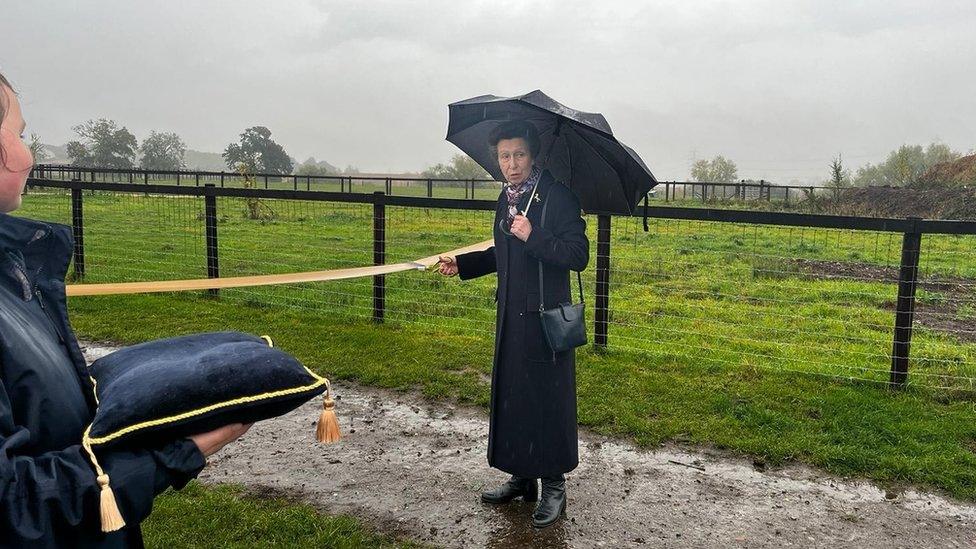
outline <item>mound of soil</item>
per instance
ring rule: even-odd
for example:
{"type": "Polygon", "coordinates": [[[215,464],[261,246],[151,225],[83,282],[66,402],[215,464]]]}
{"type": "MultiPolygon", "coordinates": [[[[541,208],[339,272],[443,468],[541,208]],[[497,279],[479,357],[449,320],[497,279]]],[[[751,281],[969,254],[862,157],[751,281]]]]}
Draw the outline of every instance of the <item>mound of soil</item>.
{"type": "Polygon", "coordinates": [[[926,187],[935,186],[976,186],[976,154],[965,156],[951,162],[946,162],[938,164],[929,169],[920,179],[919,184],[926,187]]]}
{"type": "Polygon", "coordinates": [[[948,187],[923,189],[895,187],[861,187],[842,190],[839,195],[823,204],[823,210],[827,213],[842,215],[903,218],[913,216],[929,219],[976,220],[976,187],[948,187]]]}

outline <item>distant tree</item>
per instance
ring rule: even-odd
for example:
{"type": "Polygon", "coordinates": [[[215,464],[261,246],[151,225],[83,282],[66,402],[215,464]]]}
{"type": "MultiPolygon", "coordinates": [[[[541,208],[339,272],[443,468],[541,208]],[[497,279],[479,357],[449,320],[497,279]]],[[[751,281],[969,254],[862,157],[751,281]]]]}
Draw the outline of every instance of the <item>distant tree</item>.
{"type": "Polygon", "coordinates": [[[310,157],[295,168],[295,174],[302,176],[322,176],[335,175],[339,174],[339,170],[332,166],[326,162],[318,162],[314,157],[310,157]]]}
{"type": "MultiPolygon", "coordinates": [[[[259,220],[263,223],[275,219],[277,215],[273,208],[264,200],[256,197],[247,197],[245,200],[245,207],[243,212],[245,219],[255,220],[259,220]]],[[[236,168],[243,181],[243,188],[255,188],[257,185],[254,174],[256,171],[255,167],[244,163],[246,160],[237,164],[236,168]]]]}
{"type": "Polygon", "coordinates": [[[350,164],[351,165],[347,165],[345,169],[341,172],[345,175],[357,175],[361,173],[358,167],[354,166],[350,164]]]}
{"type": "Polygon", "coordinates": [[[468,156],[463,154],[455,154],[448,165],[440,163],[429,167],[421,173],[421,177],[436,179],[491,179],[491,177],[478,163],[468,156]]]}
{"type": "Polygon", "coordinates": [[[89,149],[79,141],[71,141],[66,144],[66,152],[73,165],[78,166],[86,166],[90,167],[95,165],[94,159],[89,149]]]}
{"type": "Polygon", "coordinates": [[[842,156],[839,153],[838,156],[832,160],[830,167],[830,177],[827,182],[827,186],[837,189],[850,186],[851,182],[850,171],[843,166],[842,156]]]}
{"type": "Polygon", "coordinates": [[[854,179],[856,186],[914,186],[918,184],[922,175],[933,166],[940,163],[953,161],[959,158],[960,154],[942,143],[934,142],[924,148],[920,145],[903,145],[889,154],[885,161],[876,165],[868,164],[859,168],[854,179]]]}
{"type": "Polygon", "coordinates": [[[710,161],[703,159],[695,161],[691,168],[691,180],[700,182],[707,181],[710,179],[710,161]]]}
{"type": "Polygon", "coordinates": [[[486,170],[473,159],[465,154],[455,154],[452,158],[451,162],[455,177],[459,179],[492,179],[486,170]]]}
{"type": "Polygon", "coordinates": [[[44,163],[52,158],[52,156],[40,141],[39,135],[31,132],[31,140],[29,145],[29,149],[36,164],[44,163]]]}
{"type": "Polygon", "coordinates": [[[241,167],[253,167],[254,171],[279,174],[290,174],[293,170],[293,163],[291,159],[282,147],[271,139],[271,132],[268,128],[261,126],[255,126],[245,130],[240,136],[240,142],[229,144],[222,155],[229,168],[239,171],[241,167]]]}
{"type": "Polygon", "coordinates": [[[67,152],[73,164],[79,166],[109,168],[132,168],[135,164],[137,141],[134,135],[124,127],[120,128],[115,121],[106,119],[89,120],[71,129],[81,138],[67,143],[67,152]]]}
{"type": "Polygon", "coordinates": [[[701,159],[695,162],[691,169],[691,176],[694,181],[703,182],[730,183],[733,182],[738,178],[737,167],[734,162],[719,155],[710,160],[701,159]]]}
{"type": "Polygon", "coordinates": [[[442,163],[438,163],[422,171],[420,175],[424,178],[437,179],[453,179],[453,171],[451,166],[442,163]]]}
{"type": "Polygon", "coordinates": [[[142,153],[140,164],[142,168],[150,170],[179,170],[185,167],[186,146],[182,139],[175,133],[157,132],[153,131],[148,138],[144,140],[140,149],[142,153]]]}
{"type": "Polygon", "coordinates": [[[963,155],[960,152],[952,150],[948,145],[938,142],[933,142],[926,148],[924,158],[925,162],[930,166],[941,163],[950,162],[957,160],[963,155]]]}

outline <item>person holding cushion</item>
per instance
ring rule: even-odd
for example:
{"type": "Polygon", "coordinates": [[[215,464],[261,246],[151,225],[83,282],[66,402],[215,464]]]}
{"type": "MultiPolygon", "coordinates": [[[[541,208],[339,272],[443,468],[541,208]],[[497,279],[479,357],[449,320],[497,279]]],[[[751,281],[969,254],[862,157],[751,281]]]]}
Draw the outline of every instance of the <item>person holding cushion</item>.
{"type": "Polygon", "coordinates": [[[25,124],[17,97],[10,83],[0,73],[0,547],[141,547],[143,543],[139,523],[149,515],[154,497],[170,487],[181,488],[201,471],[207,457],[245,433],[250,425],[235,424],[154,447],[106,451],[98,457],[105,472],[111,476],[113,490],[126,527],[116,532],[102,533],[99,514],[100,488],[92,465],[81,446],[82,435],[94,416],[96,403],[86,364],[68,321],[63,281],[72,252],[71,228],[5,215],[20,206],[23,191],[34,160],[23,140],[25,124]]]}
{"type": "Polygon", "coordinates": [[[499,196],[494,226],[494,246],[485,251],[440,258],[440,274],[468,279],[498,272],[495,352],[492,377],[488,451],[488,464],[512,475],[506,483],[480,495],[485,504],[505,504],[518,497],[528,502],[540,499],[533,515],[533,526],[546,527],[557,521],[567,506],[564,474],[578,465],[575,350],[553,352],[541,330],[540,305],[550,308],[570,300],[570,270],[582,271],[589,261],[589,244],[577,195],[536,164],[541,142],[533,124],[523,121],[509,121],[498,125],[488,138],[507,183],[499,196]],[[543,269],[544,295],[540,293],[539,269],[543,269]],[[548,207],[544,225],[541,213],[548,207]],[[538,480],[543,485],[539,499],[538,480]],[[524,214],[533,195],[532,207],[524,214]]]}

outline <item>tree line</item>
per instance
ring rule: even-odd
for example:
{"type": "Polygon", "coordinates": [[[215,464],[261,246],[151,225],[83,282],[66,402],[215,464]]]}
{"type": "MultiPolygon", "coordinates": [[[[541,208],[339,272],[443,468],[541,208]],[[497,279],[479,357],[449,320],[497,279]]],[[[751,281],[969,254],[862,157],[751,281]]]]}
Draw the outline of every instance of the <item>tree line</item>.
{"type": "MultiPolygon", "coordinates": [[[[113,120],[101,118],[89,120],[72,128],[78,138],[67,143],[66,150],[73,166],[127,169],[138,167],[149,170],[185,170],[186,143],[177,133],[152,131],[140,144],[133,133],[113,120]]],[[[841,154],[831,159],[823,185],[837,189],[855,186],[931,187],[936,186],[976,185],[976,169],[951,170],[952,176],[945,176],[939,169],[963,158],[963,154],[940,142],[934,142],[927,145],[903,145],[889,153],[884,161],[859,167],[853,172],[845,165],[841,154]]],[[[264,126],[252,126],[243,131],[236,142],[228,143],[221,155],[229,169],[246,173],[321,176],[360,173],[353,165],[342,169],[311,157],[297,164],[273,138],[271,130],[264,126]]],[[[463,154],[455,154],[448,163],[440,163],[427,167],[420,175],[427,178],[444,179],[491,179],[490,175],[471,158],[463,154]]],[[[690,167],[691,180],[698,182],[733,183],[739,180],[736,162],[721,155],[708,159],[699,159],[690,167]]],[[[31,134],[30,147],[39,163],[49,158],[36,134],[31,134]]]]}
{"type": "MultiPolygon", "coordinates": [[[[919,188],[976,185],[976,169],[940,170],[964,158],[963,153],[952,149],[944,143],[934,142],[927,145],[903,145],[889,153],[884,160],[876,164],[869,163],[859,167],[854,171],[846,167],[841,154],[833,158],[828,166],[827,176],[821,185],[837,189],[851,187],[884,186],[919,188]],[[951,172],[951,176],[944,175],[946,171],[951,172]]],[[[691,166],[691,180],[698,182],[731,183],[738,181],[737,163],[719,154],[711,159],[699,159],[691,166]]],[[[976,156],[971,151],[967,157],[976,166],[976,156]]]]}
{"type": "MultiPolygon", "coordinates": [[[[77,137],[66,144],[66,152],[72,165],[80,167],[92,167],[122,169],[140,168],[150,170],[172,171],[186,169],[187,145],[177,133],[152,131],[140,144],[134,134],[127,128],[110,119],[101,118],[89,120],[72,128],[77,137]]],[[[272,139],[272,132],[266,126],[253,126],[244,130],[239,136],[238,140],[227,145],[221,155],[228,168],[238,172],[310,175],[332,175],[344,173],[358,173],[357,169],[350,165],[343,171],[327,163],[310,158],[298,165],[287,153],[283,147],[272,139]]],[[[40,163],[50,159],[50,155],[44,148],[36,134],[32,134],[30,145],[36,162],[40,163]]]]}

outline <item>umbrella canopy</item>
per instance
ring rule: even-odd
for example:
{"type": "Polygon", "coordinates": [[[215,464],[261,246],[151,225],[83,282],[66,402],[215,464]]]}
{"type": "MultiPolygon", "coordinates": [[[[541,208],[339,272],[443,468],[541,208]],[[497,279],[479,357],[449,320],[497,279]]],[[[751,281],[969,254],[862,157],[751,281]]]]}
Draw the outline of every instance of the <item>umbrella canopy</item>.
{"type": "Polygon", "coordinates": [[[447,140],[456,145],[484,168],[498,181],[505,180],[488,143],[489,134],[500,124],[512,120],[522,120],[532,123],[538,131],[541,143],[537,164],[549,170],[555,178],[571,188],[578,196],[585,211],[595,213],[633,214],[636,206],[658,182],[636,152],[615,138],[607,121],[601,114],[583,112],[565,106],[538,90],[524,95],[509,97],[484,95],[450,104],[447,140]]]}

